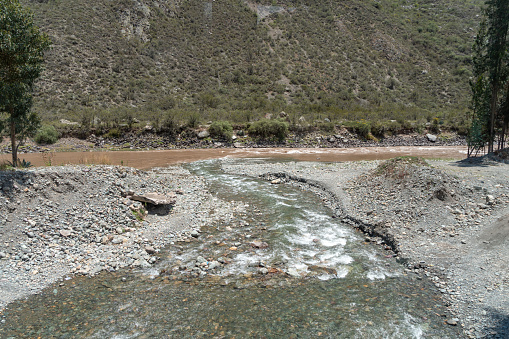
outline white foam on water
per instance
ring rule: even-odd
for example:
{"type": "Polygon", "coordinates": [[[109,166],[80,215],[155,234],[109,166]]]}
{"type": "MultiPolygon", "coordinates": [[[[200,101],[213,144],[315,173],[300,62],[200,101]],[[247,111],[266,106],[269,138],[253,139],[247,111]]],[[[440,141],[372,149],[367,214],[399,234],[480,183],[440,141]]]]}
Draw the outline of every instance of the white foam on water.
{"type": "Polygon", "coordinates": [[[346,245],[347,241],[347,239],[340,237],[336,237],[338,238],[320,239],[321,246],[322,245],[328,247],[332,247],[339,246],[343,247],[346,245]]]}
{"type": "Polygon", "coordinates": [[[379,269],[375,269],[377,268],[370,270],[366,275],[368,279],[373,280],[384,280],[386,276],[386,273],[379,269]]]}
{"type": "Polygon", "coordinates": [[[346,265],[351,264],[354,260],[351,256],[344,254],[339,255],[336,253],[327,252],[323,254],[318,256],[319,259],[321,263],[327,263],[327,264],[335,266],[340,265],[346,265]]]}
{"type": "Polygon", "coordinates": [[[415,339],[419,339],[423,337],[423,330],[421,326],[418,322],[416,318],[405,312],[404,316],[405,320],[405,324],[409,327],[410,331],[415,339]]]}
{"type": "Polygon", "coordinates": [[[293,205],[289,204],[288,204],[282,201],[277,201],[275,205],[277,206],[281,206],[290,207],[293,205]]]}

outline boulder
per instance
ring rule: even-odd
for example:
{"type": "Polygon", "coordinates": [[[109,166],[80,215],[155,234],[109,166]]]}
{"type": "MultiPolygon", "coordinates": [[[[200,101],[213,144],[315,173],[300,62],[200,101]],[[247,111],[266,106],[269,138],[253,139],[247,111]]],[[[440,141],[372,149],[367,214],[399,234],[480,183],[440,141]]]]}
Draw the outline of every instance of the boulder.
{"type": "Polygon", "coordinates": [[[426,134],[427,139],[432,142],[436,142],[437,140],[437,136],[432,134],[426,134]]]}
{"type": "Polygon", "coordinates": [[[204,131],[202,131],[197,134],[199,135],[197,135],[199,139],[203,139],[209,137],[210,135],[210,133],[206,130],[204,131]]]}
{"type": "Polygon", "coordinates": [[[134,194],[126,196],[131,200],[151,204],[155,206],[162,205],[171,205],[175,204],[176,201],[175,196],[168,196],[157,193],[147,193],[139,195],[135,194],[134,194]]]}

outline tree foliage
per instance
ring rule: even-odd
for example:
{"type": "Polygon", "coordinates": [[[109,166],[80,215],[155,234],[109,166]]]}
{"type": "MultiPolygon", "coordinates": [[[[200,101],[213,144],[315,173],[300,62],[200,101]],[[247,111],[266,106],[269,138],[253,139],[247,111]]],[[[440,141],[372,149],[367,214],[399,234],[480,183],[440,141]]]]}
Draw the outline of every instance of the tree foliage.
{"type": "Polygon", "coordinates": [[[5,121],[0,123],[0,127],[8,127],[11,139],[12,155],[12,161],[13,165],[18,165],[17,152],[19,141],[23,141],[27,136],[34,134],[40,123],[39,118],[29,111],[32,105],[32,93],[35,80],[41,75],[44,58],[44,53],[50,46],[50,39],[37,28],[34,24],[32,13],[20,4],[18,0],[1,0],[0,5],[0,112],[4,112],[3,116],[5,121]]]}
{"type": "Polygon", "coordinates": [[[494,152],[494,143],[498,136],[499,148],[503,147],[509,120],[509,83],[508,79],[509,73],[509,43],[508,39],[509,21],[509,0],[487,0],[484,12],[484,19],[480,26],[473,50],[474,78],[471,83],[472,93],[473,118],[469,142],[470,149],[469,154],[488,145],[488,153],[494,152]]]}

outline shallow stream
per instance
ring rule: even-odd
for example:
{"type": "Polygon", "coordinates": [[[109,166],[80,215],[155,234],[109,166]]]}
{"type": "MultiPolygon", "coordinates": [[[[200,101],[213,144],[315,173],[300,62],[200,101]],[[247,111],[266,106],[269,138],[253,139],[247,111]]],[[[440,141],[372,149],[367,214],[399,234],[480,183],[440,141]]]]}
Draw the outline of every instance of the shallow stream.
{"type": "Polygon", "coordinates": [[[210,189],[219,199],[241,201],[246,211],[237,215],[232,223],[207,225],[196,238],[173,244],[158,255],[162,258],[154,268],[103,273],[93,278],[73,278],[51,286],[38,295],[10,304],[4,314],[6,321],[0,328],[0,337],[155,338],[159,337],[266,338],[313,338],[317,337],[342,338],[456,338],[461,336],[457,328],[445,324],[445,310],[434,288],[428,281],[406,274],[404,268],[397,260],[374,244],[364,242],[364,236],[333,217],[317,196],[287,185],[272,185],[268,182],[221,172],[217,160],[197,162],[187,165],[191,171],[206,178],[210,189]]]}

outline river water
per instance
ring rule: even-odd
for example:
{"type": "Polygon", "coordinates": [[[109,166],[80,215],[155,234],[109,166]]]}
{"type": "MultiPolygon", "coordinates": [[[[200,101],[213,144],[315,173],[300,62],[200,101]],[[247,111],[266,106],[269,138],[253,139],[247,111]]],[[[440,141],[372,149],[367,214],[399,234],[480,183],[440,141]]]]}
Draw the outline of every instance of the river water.
{"type": "MultiPolygon", "coordinates": [[[[162,258],[153,268],[102,273],[92,278],[76,277],[51,286],[39,294],[11,304],[4,313],[5,322],[0,326],[0,337],[83,338],[250,338],[456,338],[460,336],[458,329],[444,323],[445,310],[432,284],[404,271],[404,266],[377,246],[363,241],[363,236],[333,217],[331,213],[314,194],[290,186],[274,185],[261,180],[222,173],[217,159],[186,164],[193,173],[203,176],[209,184],[209,189],[221,199],[240,201],[245,204],[246,212],[239,214],[231,224],[207,225],[197,241],[173,243],[158,255],[162,258]],[[218,261],[226,264],[213,268],[218,261]]],[[[243,159],[238,161],[264,161],[243,159]]]]}
{"type": "MultiPolygon", "coordinates": [[[[467,157],[467,146],[399,146],[397,147],[368,147],[346,148],[252,148],[239,149],[231,148],[205,149],[185,149],[163,150],[131,151],[77,152],[39,153],[19,154],[19,159],[24,159],[30,162],[35,166],[75,164],[100,164],[123,165],[143,169],[166,166],[179,163],[188,163],[201,160],[227,157],[240,158],[257,158],[288,159],[303,161],[318,161],[331,162],[369,160],[382,160],[400,156],[418,156],[428,158],[453,159],[462,159],[467,157]]],[[[0,154],[0,163],[11,160],[11,154],[0,154]]]]}

